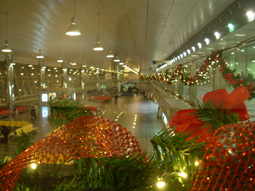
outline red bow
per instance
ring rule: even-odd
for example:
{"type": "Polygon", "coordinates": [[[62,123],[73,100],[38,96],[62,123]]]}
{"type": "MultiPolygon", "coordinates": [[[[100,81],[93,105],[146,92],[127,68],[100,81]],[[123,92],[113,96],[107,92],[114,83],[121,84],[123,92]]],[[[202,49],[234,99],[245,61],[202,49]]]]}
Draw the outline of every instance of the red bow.
{"type": "MultiPolygon", "coordinates": [[[[221,89],[214,91],[209,92],[204,95],[203,99],[203,103],[206,103],[208,101],[212,101],[216,108],[221,109],[222,107],[222,102],[223,104],[223,108],[231,110],[234,113],[238,113],[238,114],[241,118],[242,121],[249,119],[250,117],[247,111],[246,104],[245,106],[244,101],[248,99],[250,95],[248,91],[244,86],[241,86],[236,89],[230,94],[224,89],[221,89]]],[[[170,119],[169,125],[173,127],[176,127],[175,132],[175,133],[182,132],[191,133],[188,139],[186,140],[192,139],[200,135],[200,137],[195,141],[200,142],[206,141],[210,136],[209,133],[210,126],[204,129],[200,129],[205,123],[199,120],[197,116],[193,115],[187,115],[193,113],[197,111],[193,109],[184,109],[186,110],[181,110],[176,113],[171,120],[170,119]]]]}

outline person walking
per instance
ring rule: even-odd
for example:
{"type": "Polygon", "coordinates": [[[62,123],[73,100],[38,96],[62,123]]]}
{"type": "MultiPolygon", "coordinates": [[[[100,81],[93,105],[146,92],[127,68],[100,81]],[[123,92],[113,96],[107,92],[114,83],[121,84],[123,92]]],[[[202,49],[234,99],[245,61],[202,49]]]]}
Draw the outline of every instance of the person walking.
{"type": "Polygon", "coordinates": [[[40,111],[39,107],[38,107],[36,103],[34,106],[34,108],[36,112],[36,116],[37,118],[38,114],[40,111]]]}
{"type": "Polygon", "coordinates": [[[32,108],[30,112],[31,116],[31,120],[32,122],[35,121],[36,117],[37,119],[36,113],[36,109],[35,111],[34,106],[32,106],[32,108]]]}

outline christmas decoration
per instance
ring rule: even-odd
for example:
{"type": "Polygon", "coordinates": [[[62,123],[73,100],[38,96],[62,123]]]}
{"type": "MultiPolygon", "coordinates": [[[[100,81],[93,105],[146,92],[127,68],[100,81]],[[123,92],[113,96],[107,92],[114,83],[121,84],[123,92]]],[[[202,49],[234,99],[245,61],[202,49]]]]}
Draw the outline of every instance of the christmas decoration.
{"type": "Polygon", "coordinates": [[[53,124],[61,127],[48,137],[31,146],[27,143],[21,145],[17,156],[0,169],[0,190],[35,190],[39,191],[46,190],[52,191],[63,190],[119,190],[126,191],[139,190],[156,191],[159,185],[161,190],[185,191],[192,189],[197,190],[201,189],[206,190],[230,190],[235,187],[240,190],[254,190],[253,180],[254,172],[253,164],[255,143],[253,123],[240,123],[241,120],[245,120],[249,118],[244,101],[249,98],[249,92],[244,86],[240,86],[229,95],[226,90],[220,90],[209,92],[203,97],[203,103],[198,103],[200,109],[179,111],[170,122],[171,127],[160,131],[150,140],[155,152],[148,156],[141,148],[136,138],[125,128],[120,125],[98,116],[88,116],[83,112],[79,103],[69,98],[57,99],[50,103],[51,110],[54,114],[51,119],[53,124]],[[71,172],[64,175],[60,172],[63,167],[71,172]],[[70,106],[71,113],[65,105],[70,106]]]}
{"type": "Polygon", "coordinates": [[[143,152],[135,137],[128,131],[120,125],[116,125],[115,122],[110,122],[101,117],[91,116],[82,116],[65,125],[51,135],[28,148],[21,153],[9,163],[1,169],[0,173],[1,181],[0,188],[8,190],[14,187],[16,182],[19,178],[23,169],[34,163],[38,165],[54,163],[62,163],[67,160],[71,160],[83,158],[113,157],[123,156],[123,155],[127,157],[135,153],[142,155],[143,152]]]}
{"type": "Polygon", "coordinates": [[[223,58],[222,53],[221,51],[214,51],[205,59],[204,63],[196,72],[195,76],[190,76],[190,71],[188,71],[187,67],[183,65],[177,65],[175,69],[174,69],[172,73],[170,70],[163,71],[160,73],[152,75],[151,77],[147,76],[140,76],[139,79],[144,80],[155,80],[163,82],[161,83],[167,82],[168,84],[172,84],[180,80],[186,85],[191,86],[195,85],[199,85],[199,83],[205,83],[209,82],[209,72],[210,68],[217,66],[220,67],[220,70],[224,79],[229,82],[231,86],[235,89],[240,86],[243,85],[246,87],[249,92],[251,96],[249,99],[254,98],[255,96],[255,84],[249,83],[249,79],[250,77],[249,76],[245,77],[244,75],[242,78],[240,74],[236,74],[235,70],[232,70],[228,67],[229,65],[225,59],[223,58]]]}
{"type": "Polygon", "coordinates": [[[232,124],[223,126],[217,129],[212,135],[209,141],[205,150],[205,153],[200,163],[199,171],[195,175],[195,179],[193,183],[192,191],[196,191],[205,190],[209,191],[224,190],[234,191],[255,190],[255,183],[254,179],[255,175],[255,167],[254,163],[255,157],[255,126],[254,122],[245,122],[247,123],[232,124]]]}
{"type": "Polygon", "coordinates": [[[247,111],[246,105],[244,103],[250,96],[248,90],[243,86],[241,86],[236,89],[229,95],[227,91],[223,89],[218,90],[209,92],[204,95],[203,100],[204,105],[198,102],[199,108],[198,110],[191,109],[181,110],[176,113],[170,121],[169,125],[176,128],[174,133],[183,132],[191,133],[187,140],[192,139],[199,136],[197,140],[199,142],[208,141],[211,137],[209,130],[212,131],[221,126],[225,124],[231,123],[235,123],[249,119],[250,117],[247,111]]]}

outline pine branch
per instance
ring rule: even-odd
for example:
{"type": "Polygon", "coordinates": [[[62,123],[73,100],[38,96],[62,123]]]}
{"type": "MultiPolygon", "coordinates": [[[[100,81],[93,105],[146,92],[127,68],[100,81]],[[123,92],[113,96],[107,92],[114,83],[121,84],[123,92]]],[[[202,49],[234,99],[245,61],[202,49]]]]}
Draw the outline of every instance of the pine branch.
{"type": "Polygon", "coordinates": [[[88,113],[83,110],[82,110],[79,108],[84,107],[84,104],[80,104],[78,100],[76,100],[76,101],[72,99],[71,95],[66,98],[62,98],[62,96],[63,95],[59,94],[52,100],[51,100],[48,102],[50,106],[51,110],[51,123],[53,127],[56,126],[56,127],[61,126],[81,116],[88,115],[88,113]]]}
{"type": "Polygon", "coordinates": [[[216,109],[215,104],[217,100],[213,103],[213,101],[208,101],[204,104],[200,102],[200,101],[196,99],[198,104],[198,108],[200,108],[195,112],[190,114],[190,115],[194,115],[198,117],[198,119],[205,123],[204,124],[201,128],[205,128],[210,127],[210,131],[214,131],[215,130],[219,127],[229,124],[232,124],[237,123],[242,120],[241,119],[239,115],[231,111],[231,108],[226,109],[223,105],[223,101],[221,104],[221,107],[217,108],[216,109]]]}
{"type": "Polygon", "coordinates": [[[153,137],[151,141],[154,149],[154,154],[158,164],[161,163],[160,169],[163,169],[167,167],[168,171],[163,175],[170,179],[174,179],[178,178],[184,181],[184,179],[180,176],[180,172],[183,171],[189,173],[188,182],[191,181],[196,170],[195,163],[198,159],[201,159],[204,153],[205,146],[204,142],[200,143],[196,141],[198,137],[187,141],[186,139],[190,136],[190,132],[189,134],[181,132],[174,134],[174,128],[173,130],[169,128],[165,130],[161,130],[158,134],[153,137]]]}

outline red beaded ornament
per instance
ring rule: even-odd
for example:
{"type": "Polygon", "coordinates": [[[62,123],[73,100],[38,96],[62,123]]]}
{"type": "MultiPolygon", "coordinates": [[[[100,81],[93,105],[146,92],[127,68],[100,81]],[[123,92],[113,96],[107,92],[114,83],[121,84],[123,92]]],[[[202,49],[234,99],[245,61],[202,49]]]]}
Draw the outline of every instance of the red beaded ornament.
{"type": "Polygon", "coordinates": [[[216,130],[206,148],[198,173],[195,174],[192,191],[198,191],[203,190],[210,191],[223,190],[234,191],[255,190],[255,182],[253,181],[255,176],[255,122],[245,122],[247,123],[234,124],[226,125],[216,130]]]}
{"type": "Polygon", "coordinates": [[[48,137],[38,142],[22,152],[0,170],[0,190],[13,190],[16,182],[19,179],[23,169],[28,167],[33,163],[38,165],[45,164],[61,163],[67,160],[78,159],[82,157],[86,158],[109,157],[115,157],[123,155],[128,156],[134,153],[143,154],[143,152],[136,138],[126,128],[122,128],[122,126],[103,118],[99,116],[82,116],[65,125],[48,137]]]}

